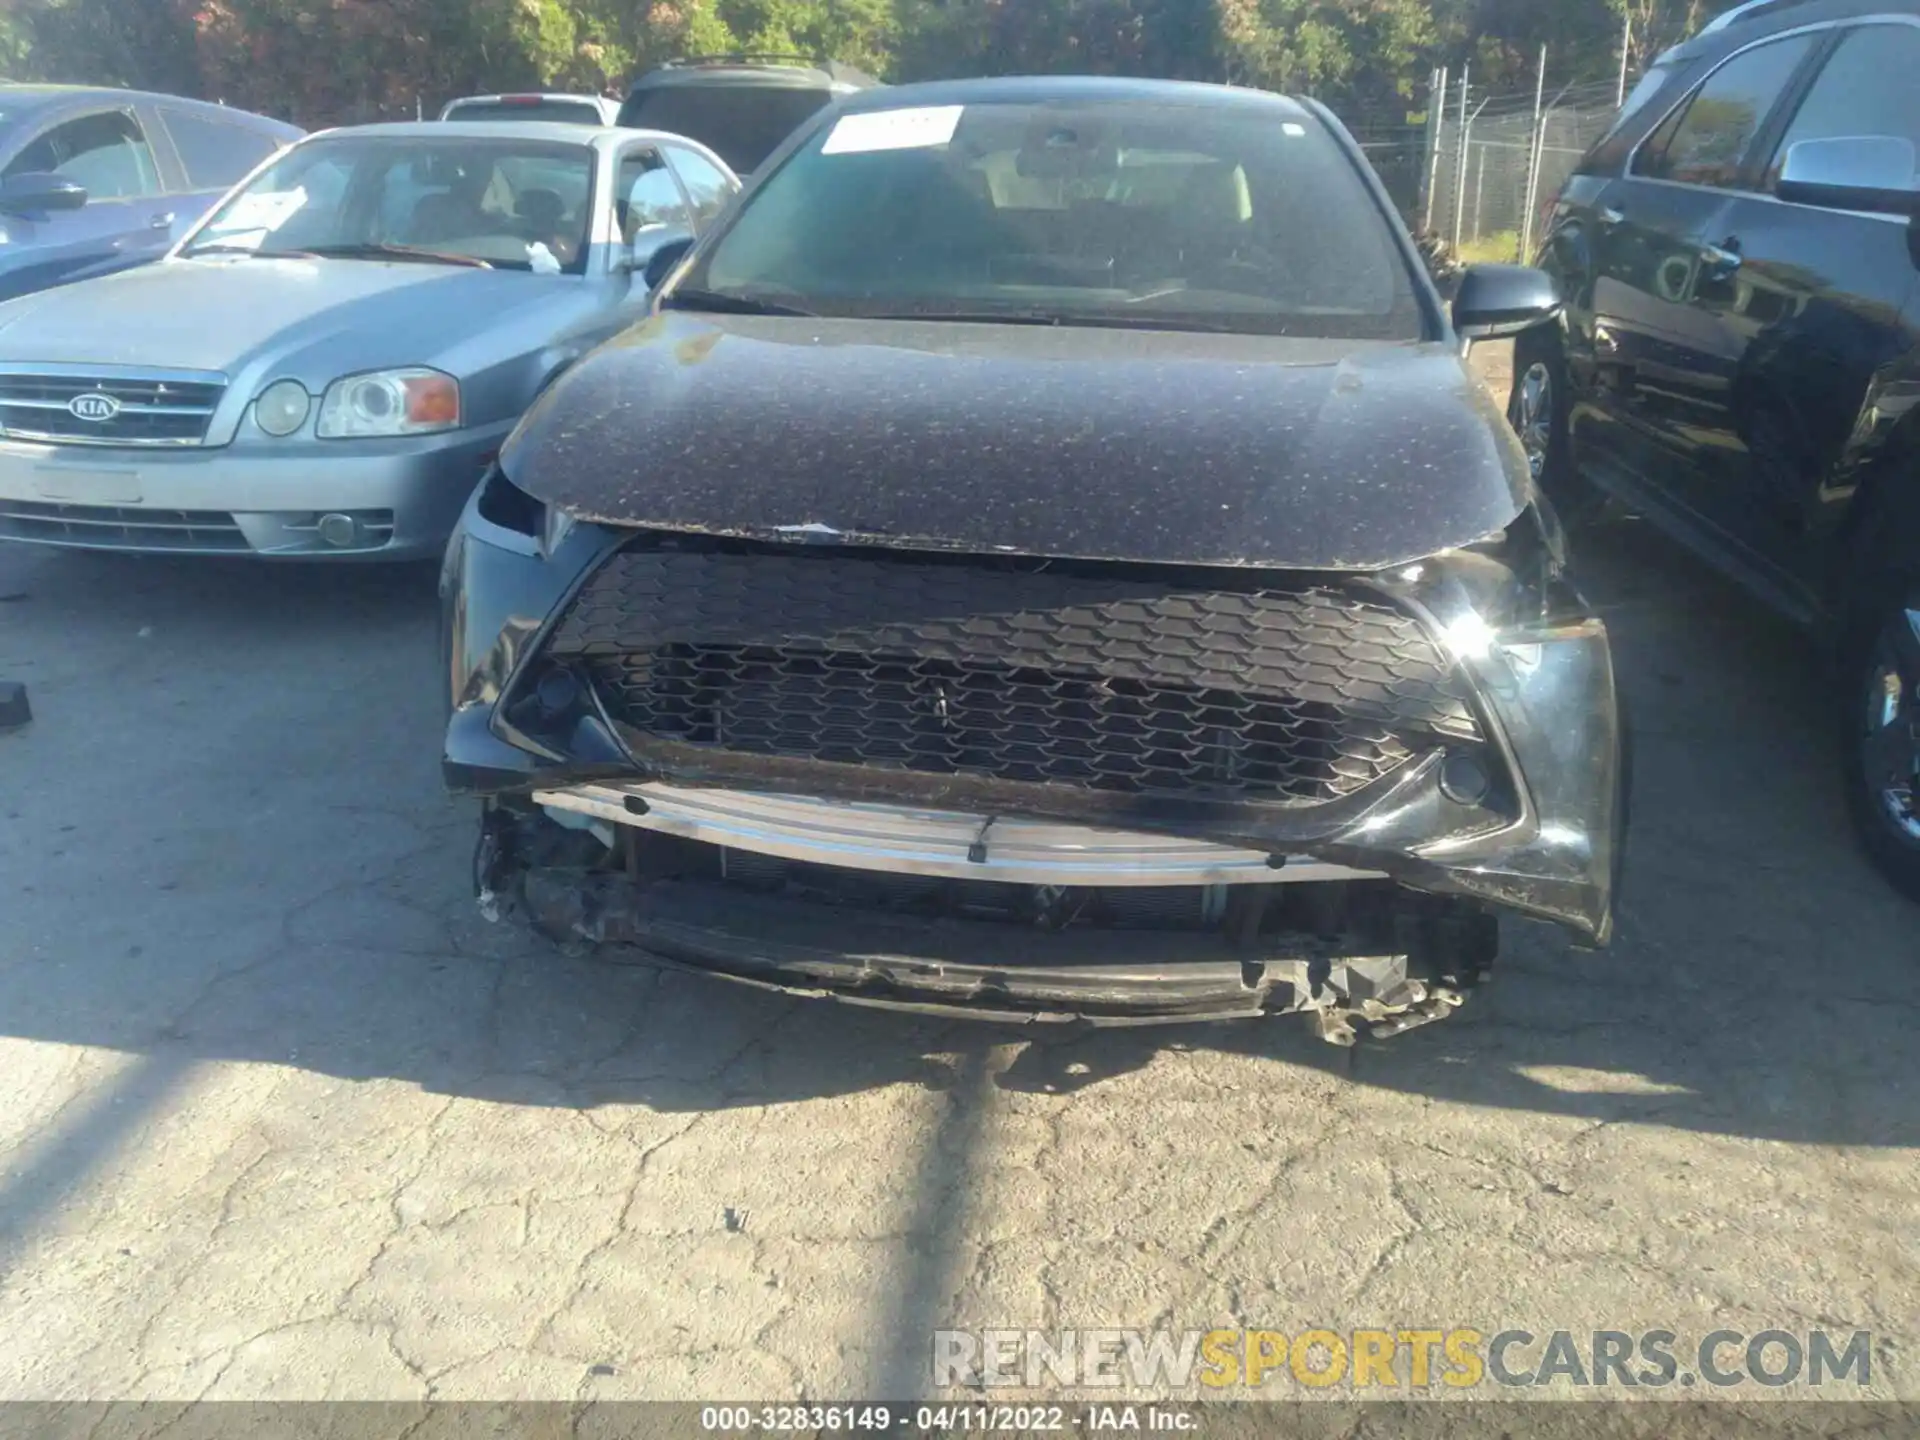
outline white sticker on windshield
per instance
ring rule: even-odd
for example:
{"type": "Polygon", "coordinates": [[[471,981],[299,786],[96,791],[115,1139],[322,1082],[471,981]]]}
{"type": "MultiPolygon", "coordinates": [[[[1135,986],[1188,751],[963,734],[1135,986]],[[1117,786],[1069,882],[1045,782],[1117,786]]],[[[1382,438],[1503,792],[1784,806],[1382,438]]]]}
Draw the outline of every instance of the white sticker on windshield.
{"type": "Polygon", "coordinates": [[[1284,134],[1289,137],[1294,138],[1304,137],[1307,132],[1304,126],[1295,122],[1284,122],[1282,128],[1284,134]]]}
{"type": "Polygon", "coordinates": [[[255,192],[240,195],[213,228],[219,232],[260,230],[269,233],[276,230],[307,203],[308,196],[304,188],[298,187],[282,192],[255,192]]]}
{"type": "Polygon", "coordinates": [[[857,153],[943,146],[951,141],[965,107],[956,105],[889,110],[845,116],[838,121],[822,147],[822,154],[857,153]]]}

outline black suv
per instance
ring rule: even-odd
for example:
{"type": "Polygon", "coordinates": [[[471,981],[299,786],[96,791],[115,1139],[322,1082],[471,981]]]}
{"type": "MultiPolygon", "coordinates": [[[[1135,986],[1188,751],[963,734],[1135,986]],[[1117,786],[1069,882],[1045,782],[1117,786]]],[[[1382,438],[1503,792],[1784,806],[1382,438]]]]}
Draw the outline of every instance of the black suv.
{"type": "Polygon", "coordinates": [[[617,119],[621,126],[669,131],[696,139],[715,151],[743,178],[758,168],[789,135],[817,111],[844,96],[881,84],[876,79],[835,61],[782,55],[731,54],[675,60],[641,77],[632,86],[617,119]]]}
{"type": "Polygon", "coordinates": [[[1848,797],[1869,852],[1901,891],[1920,899],[1920,407],[1917,147],[1920,136],[1920,5],[1913,0],[1755,0],[1662,57],[1555,202],[1539,264],[1557,275],[1567,304],[1560,324],[1520,338],[1510,412],[1535,471],[1569,523],[1609,500],[1623,502],[1830,642],[1840,662],[1848,797]]]}

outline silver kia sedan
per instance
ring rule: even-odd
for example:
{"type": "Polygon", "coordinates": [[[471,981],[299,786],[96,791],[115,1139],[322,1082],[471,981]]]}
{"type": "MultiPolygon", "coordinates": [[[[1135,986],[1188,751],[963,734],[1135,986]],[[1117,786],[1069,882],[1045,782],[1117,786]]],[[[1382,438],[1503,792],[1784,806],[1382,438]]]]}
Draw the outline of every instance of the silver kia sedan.
{"type": "Polygon", "coordinates": [[[438,554],[469,495],[521,414],[567,365],[644,314],[649,292],[738,189],[739,180],[710,150],[675,134],[548,123],[384,124],[318,133],[277,154],[237,188],[160,263],[0,304],[0,539],[92,549],[403,560],[438,554]]]}

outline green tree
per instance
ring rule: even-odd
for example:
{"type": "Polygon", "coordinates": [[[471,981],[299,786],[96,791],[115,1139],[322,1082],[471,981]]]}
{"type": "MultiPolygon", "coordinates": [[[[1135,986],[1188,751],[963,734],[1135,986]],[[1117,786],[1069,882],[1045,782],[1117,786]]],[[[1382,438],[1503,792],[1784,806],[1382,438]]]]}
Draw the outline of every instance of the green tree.
{"type": "Polygon", "coordinates": [[[10,77],[117,83],[215,98],[318,125],[430,111],[456,93],[537,86],[615,92],[634,75],[676,55],[747,49],[828,55],[893,80],[1027,72],[1121,73],[1215,80],[1318,95],[1356,124],[1400,124],[1419,107],[1430,68],[1470,61],[1479,93],[1520,92],[1531,85],[1541,44],[1548,46],[1550,84],[1609,80],[1617,73],[1620,35],[1632,21],[1631,70],[1723,10],[1731,0],[0,0],[0,68],[10,77]]]}
{"type": "Polygon", "coordinates": [[[194,93],[201,81],[189,8],[175,0],[21,0],[8,6],[4,24],[0,26],[0,57],[8,61],[8,77],[135,86],[194,93]]]}

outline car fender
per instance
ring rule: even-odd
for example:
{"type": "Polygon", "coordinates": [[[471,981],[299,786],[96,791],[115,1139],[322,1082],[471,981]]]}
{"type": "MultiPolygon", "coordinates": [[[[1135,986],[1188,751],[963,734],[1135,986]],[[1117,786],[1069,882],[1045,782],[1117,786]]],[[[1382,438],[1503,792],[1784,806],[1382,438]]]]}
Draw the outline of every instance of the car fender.
{"type": "Polygon", "coordinates": [[[1823,551],[1822,599],[1829,614],[1843,631],[1860,605],[1894,578],[1920,576],[1920,377],[1876,382],[1836,465],[1821,480],[1811,502],[1810,524],[1823,551]]]}

